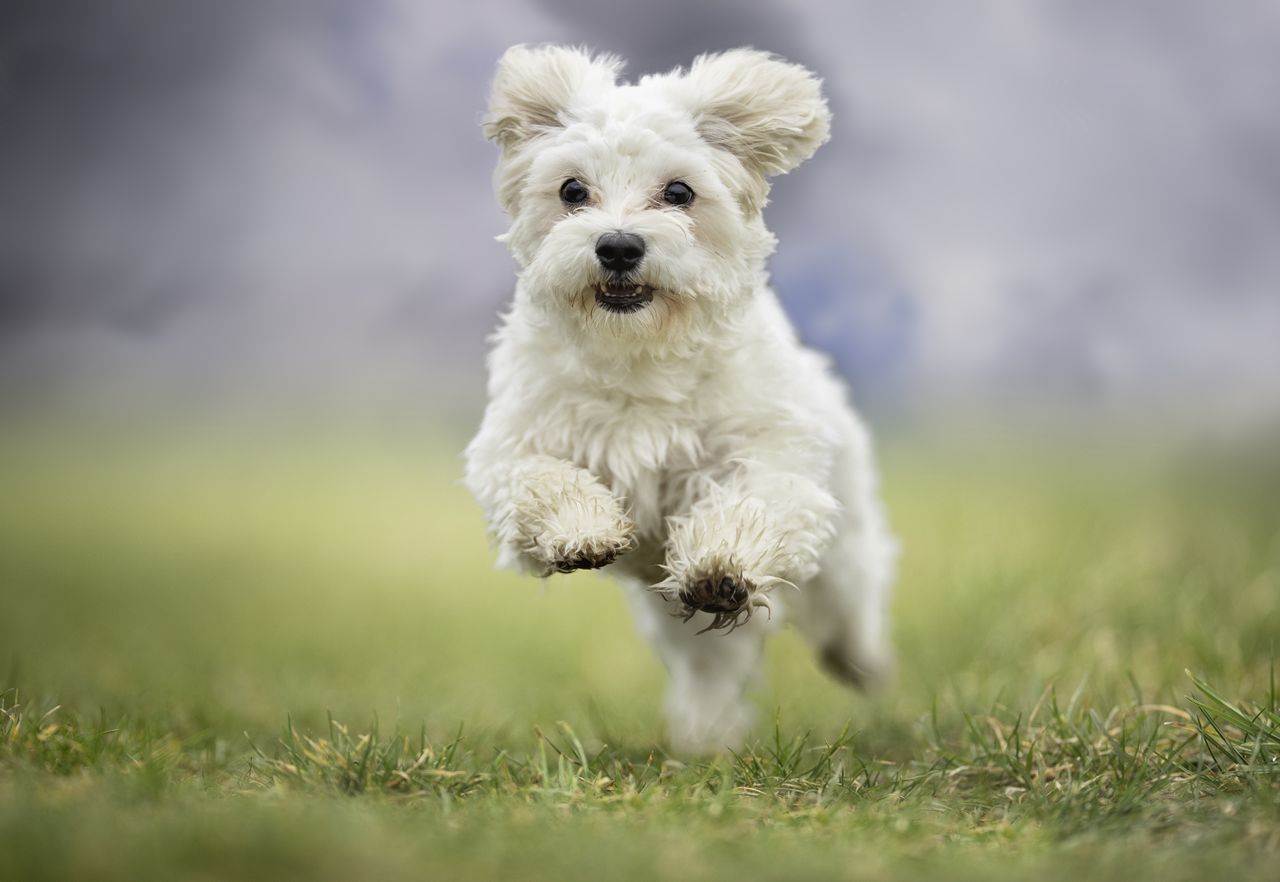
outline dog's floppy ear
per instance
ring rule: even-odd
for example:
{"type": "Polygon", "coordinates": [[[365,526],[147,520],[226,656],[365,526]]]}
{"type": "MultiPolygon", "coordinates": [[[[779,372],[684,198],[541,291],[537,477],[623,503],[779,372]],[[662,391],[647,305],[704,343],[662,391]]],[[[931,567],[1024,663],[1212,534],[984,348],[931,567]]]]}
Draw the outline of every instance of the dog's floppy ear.
{"type": "Polygon", "coordinates": [[[699,56],[686,74],[677,81],[685,103],[697,120],[699,131],[709,143],[735,153],[744,164],[764,177],[786,173],[810,157],[829,137],[830,112],[821,91],[821,81],[807,69],[753,49],[738,49],[726,52],[699,56]]]}
{"type": "Polygon", "coordinates": [[[604,55],[594,58],[584,49],[550,46],[531,47],[516,45],[507,50],[499,61],[490,99],[488,115],[484,123],[485,135],[506,151],[519,146],[541,133],[565,125],[565,112],[579,93],[614,86],[622,62],[614,56],[604,55]]]}

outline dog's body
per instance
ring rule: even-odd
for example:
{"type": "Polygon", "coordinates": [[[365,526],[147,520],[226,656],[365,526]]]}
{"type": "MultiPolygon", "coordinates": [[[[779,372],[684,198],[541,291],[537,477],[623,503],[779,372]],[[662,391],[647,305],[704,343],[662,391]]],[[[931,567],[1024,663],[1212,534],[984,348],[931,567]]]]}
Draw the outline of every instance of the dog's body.
{"type": "Polygon", "coordinates": [[[763,262],[775,244],[760,218],[770,177],[805,160],[827,138],[828,114],[816,79],[803,69],[746,49],[698,59],[691,69],[616,85],[617,62],[566,49],[514,47],[502,58],[495,84],[486,132],[504,148],[496,179],[500,199],[514,220],[506,239],[522,266],[513,304],[499,330],[490,364],[490,400],[481,429],[467,450],[467,482],[486,512],[503,564],[542,574],[608,565],[629,590],[642,630],[655,644],[672,678],[668,706],[673,744],[691,752],[735,745],[751,721],[743,696],[761,660],[765,632],[787,615],[812,640],[828,670],[854,684],[879,678],[889,661],[884,616],[895,551],[878,500],[869,438],[824,359],[801,346],[769,285],[763,262]]]}

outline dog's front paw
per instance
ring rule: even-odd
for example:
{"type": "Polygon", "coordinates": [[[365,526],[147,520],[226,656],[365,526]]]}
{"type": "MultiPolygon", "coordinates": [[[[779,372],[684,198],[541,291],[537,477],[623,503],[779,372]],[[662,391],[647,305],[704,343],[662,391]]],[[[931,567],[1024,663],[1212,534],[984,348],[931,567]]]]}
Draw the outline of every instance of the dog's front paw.
{"type": "Polygon", "coordinates": [[[541,468],[522,475],[516,504],[498,528],[498,532],[512,535],[522,568],[540,576],[604,567],[635,546],[635,526],[619,499],[605,486],[584,470],[558,461],[541,464],[541,468]]]}
{"type": "Polygon", "coordinates": [[[628,529],[593,535],[580,536],[553,541],[547,548],[544,560],[548,574],[552,572],[568,573],[584,569],[598,569],[611,563],[620,555],[629,550],[633,544],[632,532],[628,529]]]}
{"type": "Polygon", "coordinates": [[[611,563],[634,546],[634,525],[616,504],[610,505],[572,506],[576,510],[569,514],[562,509],[557,516],[548,519],[527,551],[536,562],[538,571],[545,576],[555,573],[568,573],[584,569],[598,569],[611,563]]]}
{"type": "Polygon", "coordinates": [[[754,607],[768,604],[752,578],[731,562],[694,568],[676,580],[674,597],[680,604],[679,614],[688,620],[701,611],[712,615],[712,620],[705,630],[734,629],[750,618],[754,607]]]}

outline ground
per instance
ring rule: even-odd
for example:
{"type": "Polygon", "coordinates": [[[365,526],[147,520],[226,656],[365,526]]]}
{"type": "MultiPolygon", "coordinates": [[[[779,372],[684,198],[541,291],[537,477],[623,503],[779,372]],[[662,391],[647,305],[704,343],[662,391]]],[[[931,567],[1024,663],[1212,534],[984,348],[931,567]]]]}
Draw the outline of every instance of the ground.
{"type": "Polygon", "coordinates": [[[0,876],[25,879],[469,879],[974,878],[1110,879],[1275,878],[1280,869],[1280,725],[1273,671],[1280,626],[1280,474],[1272,451],[1241,459],[1139,438],[1116,442],[886,436],[882,444],[888,507],[906,548],[894,608],[898,672],[882,695],[858,698],[824,679],[795,635],[784,634],[771,649],[758,738],[741,754],[688,763],[665,752],[658,713],[663,672],[634,632],[617,588],[591,572],[539,581],[493,571],[478,511],[458,484],[460,435],[403,426],[339,430],[329,423],[113,429],[47,420],[3,428],[0,450],[0,876]]]}

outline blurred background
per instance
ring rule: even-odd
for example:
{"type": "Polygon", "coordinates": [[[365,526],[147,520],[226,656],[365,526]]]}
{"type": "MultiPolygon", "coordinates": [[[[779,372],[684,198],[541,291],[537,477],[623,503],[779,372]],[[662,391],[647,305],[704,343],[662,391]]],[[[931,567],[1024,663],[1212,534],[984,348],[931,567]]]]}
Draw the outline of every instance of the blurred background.
{"type": "Polygon", "coordinates": [[[831,142],[806,166],[777,182],[767,219],[782,243],[770,268],[803,337],[832,354],[873,416],[906,424],[958,412],[1002,422],[1067,414],[1072,422],[1156,421],[1200,428],[1269,425],[1280,411],[1280,196],[1280,8],[1266,0],[1139,2],[844,3],[833,0],[617,4],[546,0],[477,4],[383,0],[71,3],[61,0],[11,0],[0,11],[0,378],[7,407],[69,403],[116,411],[237,407],[407,410],[464,432],[481,409],[484,339],[512,288],[514,263],[494,238],[506,226],[488,185],[495,154],[478,129],[495,60],[513,42],[578,43],[626,57],[628,77],[687,64],[699,52],[751,44],[810,66],[825,78],[836,120],[831,142]]]}
{"type": "MultiPolygon", "coordinates": [[[[570,719],[584,736],[654,744],[663,672],[630,628],[622,598],[585,574],[542,583],[493,572],[478,509],[459,487],[461,449],[483,409],[485,338],[512,292],[515,263],[495,239],[507,226],[489,187],[496,150],[480,134],[490,76],[503,49],[516,42],[573,42],[624,56],[629,77],[686,64],[699,52],[750,44],[812,67],[825,78],[835,118],[832,140],[811,162],[778,181],[766,218],[781,242],[770,271],[804,339],[831,353],[879,435],[890,514],[906,548],[894,614],[902,674],[872,736],[890,747],[940,695],[1034,701],[1048,683],[1089,676],[1101,703],[1139,683],[1158,695],[1178,694],[1188,666],[1247,694],[1264,682],[1280,628],[1280,381],[1280,6],[1270,0],[1129,2],[740,2],[284,0],[6,0],[0,9],[0,658],[12,683],[78,707],[114,709],[229,733],[275,731],[283,720],[366,719],[369,709],[453,731],[461,719],[498,733],[527,733],[530,720],[570,719]]],[[[812,671],[807,651],[784,642],[765,706],[838,730],[851,701],[812,671]]]]}

